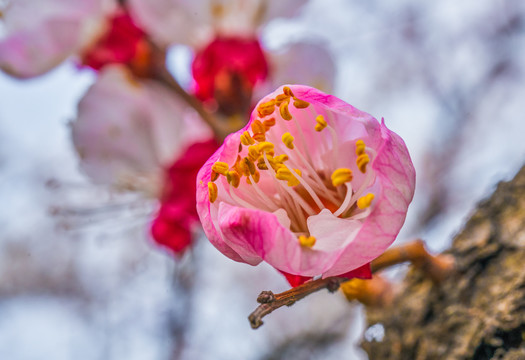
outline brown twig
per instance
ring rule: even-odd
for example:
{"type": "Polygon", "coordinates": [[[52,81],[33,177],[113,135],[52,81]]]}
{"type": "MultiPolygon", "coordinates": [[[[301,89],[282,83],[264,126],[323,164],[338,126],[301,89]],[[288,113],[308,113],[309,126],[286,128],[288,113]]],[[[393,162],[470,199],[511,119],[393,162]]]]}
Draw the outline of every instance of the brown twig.
{"type": "MultiPolygon", "coordinates": [[[[444,279],[451,271],[453,267],[453,259],[446,255],[431,256],[424,247],[423,240],[419,240],[386,250],[380,257],[371,262],[371,266],[372,272],[376,272],[385,268],[408,261],[418,268],[423,270],[431,279],[437,283],[444,279]]],[[[343,277],[329,277],[327,278],[314,280],[301,285],[278,294],[268,291],[262,291],[256,301],[261,304],[248,317],[251,326],[254,330],[263,325],[262,318],[277,309],[283,306],[291,306],[297,301],[313,293],[326,288],[331,292],[338,290],[341,284],[349,280],[343,277]]]]}
{"type": "Polygon", "coordinates": [[[341,283],[348,280],[347,278],[339,277],[328,277],[328,278],[311,281],[292,289],[286,291],[279,294],[275,294],[270,291],[264,291],[258,296],[257,301],[260,304],[255,311],[250,314],[248,318],[253,329],[256,329],[263,324],[262,318],[277,309],[283,306],[291,306],[297,301],[302,299],[307,296],[322,289],[326,289],[333,293],[338,290],[341,283]]]}

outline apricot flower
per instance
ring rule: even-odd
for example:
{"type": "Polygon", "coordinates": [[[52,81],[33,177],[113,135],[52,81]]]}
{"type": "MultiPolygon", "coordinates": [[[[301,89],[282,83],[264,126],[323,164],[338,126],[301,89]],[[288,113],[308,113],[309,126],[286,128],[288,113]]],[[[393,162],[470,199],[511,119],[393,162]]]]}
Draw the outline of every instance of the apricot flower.
{"type": "Polygon", "coordinates": [[[415,171],[406,147],[402,139],[370,115],[359,110],[337,98],[310,87],[297,85],[281,87],[261,100],[253,112],[250,121],[246,127],[230,135],[199,172],[197,179],[197,209],[206,234],[214,246],[231,259],[253,265],[265,261],[281,272],[308,277],[345,275],[364,266],[383,252],[395,239],[404,222],[407,210],[413,195],[415,183],[415,171]]]}

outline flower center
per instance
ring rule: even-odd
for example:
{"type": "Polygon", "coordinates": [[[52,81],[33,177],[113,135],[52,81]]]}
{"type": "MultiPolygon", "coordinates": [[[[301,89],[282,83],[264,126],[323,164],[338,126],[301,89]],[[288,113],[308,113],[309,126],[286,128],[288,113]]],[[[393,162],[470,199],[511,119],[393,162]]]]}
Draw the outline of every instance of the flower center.
{"type": "Polygon", "coordinates": [[[311,104],[296,97],[289,87],[283,87],[283,93],[257,107],[258,118],[252,122],[250,130],[244,131],[240,136],[239,152],[233,165],[220,161],[213,164],[212,169],[211,180],[208,184],[210,202],[223,201],[242,207],[265,210],[276,214],[283,223],[287,223],[280,217],[284,209],[290,223],[289,228],[298,238],[299,243],[306,247],[314,246],[316,239],[310,235],[307,222],[308,217],[316,215],[326,209],[336,217],[356,220],[366,218],[371,211],[374,195],[369,189],[373,185],[375,177],[374,170],[367,166],[376,156],[375,150],[367,146],[361,138],[352,143],[353,153],[343,152],[335,125],[334,114],[327,110],[324,115],[318,114],[311,104]],[[340,164],[348,164],[348,158],[354,159],[354,170],[340,164]],[[303,127],[308,126],[308,120],[315,131],[306,132],[303,127]],[[354,171],[361,173],[359,179],[355,179],[354,171]],[[297,117],[302,117],[301,125],[297,117]]]}

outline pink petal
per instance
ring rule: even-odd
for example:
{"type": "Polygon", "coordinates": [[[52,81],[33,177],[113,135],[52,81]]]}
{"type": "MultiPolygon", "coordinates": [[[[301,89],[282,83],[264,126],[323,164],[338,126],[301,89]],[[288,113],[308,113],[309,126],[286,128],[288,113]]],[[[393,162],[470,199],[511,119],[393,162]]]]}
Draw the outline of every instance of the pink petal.
{"type": "Polygon", "coordinates": [[[4,15],[5,35],[0,42],[0,68],[14,76],[22,78],[28,78],[45,73],[79,50],[93,39],[100,27],[106,10],[102,5],[102,0],[79,1],[51,0],[18,0],[10,3],[4,15]]]}
{"type": "Polygon", "coordinates": [[[161,166],[170,164],[188,144],[203,138],[209,138],[209,130],[196,129],[189,132],[184,120],[186,109],[170,92],[158,84],[146,82],[137,82],[123,67],[113,66],[104,69],[96,82],[88,91],[79,104],[78,117],[72,124],[72,134],[74,143],[80,155],[82,168],[93,180],[103,183],[115,183],[122,179],[131,177],[157,175],[162,171],[161,166]]]}
{"type": "Polygon", "coordinates": [[[387,129],[383,122],[381,126],[381,132],[384,142],[372,166],[376,170],[377,176],[381,182],[381,192],[371,214],[365,221],[357,237],[345,250],[331,269],[325,272],[322,276],[333,276],[343,273],[346,269],[360,266],[374,259],[384,252],[395,239],[405,220],[406,212],[414,194],[415,180],[415,172],[406,147],[402,139],[396,134],[387,129]]]}
{"type": "Polygon", "coordinates": [[[191,11],[192,7],[191,1],[175,0],[128,0],[130,12],[139,25],[159,43],[165,45],[169,45],[174,43],[191,44],[195,39],[196,33],[198,30],[195,19],[195,13],[191,11]]]}

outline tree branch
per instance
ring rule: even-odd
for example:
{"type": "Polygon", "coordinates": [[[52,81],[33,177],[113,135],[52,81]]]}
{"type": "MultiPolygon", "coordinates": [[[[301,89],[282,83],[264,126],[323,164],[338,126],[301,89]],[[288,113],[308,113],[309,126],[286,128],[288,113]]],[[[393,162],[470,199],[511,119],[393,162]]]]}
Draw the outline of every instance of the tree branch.
{"type": "MultiPolygon", "coordinates": [[[[444,279],[449,275],[453,268],[453,259],[447,255],[432,256],[425,248],[422,240],[419,239],[412,242],[386,250],[381,256],[371,262],[371,268],[373,273],[394,265],[409,261],[416,267],[420,269],[434,281],[438,283],[444,279]]],[[[350,280],[348,278],[340,277],[329,277],[327,278],[314,280],[301,285],[278,294],[268,291],[261,292],[256,301],[261,304],[248,317],[251,326],[254,330],[263,325],[262,318],[280,307],[293,305],[296,301],[300,300],[313,293],[326,288],[331,292],[337,291],[342,283],[350,280]]]]}
{"type": "Polygon", "coordinates": [[[257,301],[260,304],[255,311],[250,314],[248,318],[253,329],[256,329],[263,324],[262,318],[277,309],[283,306],[291,306],[297,301],[302,299],[307,296],[322,289],[326,289],[333,293],[338,290],[341,283],[347,281],[347,278],[339,277],[328,277],[328,278],[311,281],[299,286],[286,291],[279,294],[275,294],[270,291],[264,291],[258,296],[257,301]]]}

